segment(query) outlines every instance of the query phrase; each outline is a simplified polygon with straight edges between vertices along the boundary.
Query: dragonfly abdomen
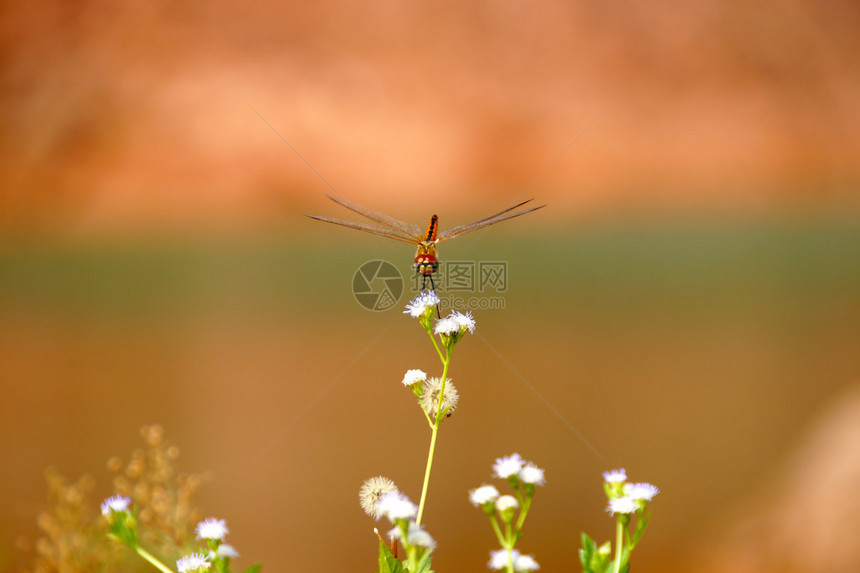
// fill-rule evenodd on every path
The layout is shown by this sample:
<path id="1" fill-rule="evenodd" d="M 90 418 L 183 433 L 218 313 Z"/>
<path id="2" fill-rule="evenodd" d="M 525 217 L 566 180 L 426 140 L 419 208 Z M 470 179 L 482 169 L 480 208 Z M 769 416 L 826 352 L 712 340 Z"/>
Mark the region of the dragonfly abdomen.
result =
<path id="1" fill-rule="evenodd" d="M 424 242 L 435 242 L 437 236 L 438 226 L 438 217 L 435 213 L 431 218 L 431 219 L 426 232 Z"/>

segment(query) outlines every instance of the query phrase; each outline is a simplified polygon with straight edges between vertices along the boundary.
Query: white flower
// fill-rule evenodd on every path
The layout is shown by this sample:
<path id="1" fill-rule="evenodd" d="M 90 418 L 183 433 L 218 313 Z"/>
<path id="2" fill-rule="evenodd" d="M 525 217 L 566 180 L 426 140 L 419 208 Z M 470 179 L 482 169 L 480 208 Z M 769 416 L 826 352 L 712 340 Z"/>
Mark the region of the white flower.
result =
<path id="1" fill-rule="evenodd" d="M 235 548 L 228 544 L 220 544 L 215 552 L 217 557 L 222 558 L 235 558 L 239 556 L 239 555 Z"/>
<path id="2" fill-rule="evenodd" d="M 495 505 L 497 510 L 502 513 L 510 509 L 516 509 L 519 505 L 518 501 L 514 496 L 508 495 L 502 495 L 496 499 Z"/>
<path id="3" fill-rule="evenodd" d="M 402 383 L 405 386 L 410 387 L 414 384 L 421 382 L 422 383 L 427 380 L 427 373 L 426 373 L 419 369 L 409 369 L 404 376 Z"/>
<path id="4" fill-rule="evenodd" d="M 520 572 L 526 572 L 535 571 L 541 568 L 534 558 L 530 555 L 519 555 L 514 561 L 514 567 L 515 571 Z"/>
<path id="5" fill-rule="evenodd" d="M 640 500 L 651 501 L 655 495 L 659 492 L 658 488 L 651 484 L 647 483 L 624 484 L 624 494 L 629 497 L 635 500 Z"/>
<path id="6" fill-rule="evenodd" d="M 545 482 L 543 469 L 539 468 L 532 462 L 528 462 L 523 468 L 521 468 L 518 475 L 520 480 L 525 483 L 537 485 L 543 485 Z"/>
<path id="7" fill-rule="evenodd" d="M 476 323 L 470 312 L 464 314 L 454 311 L 456 312 L 451 313 L 448 318 L 452 319 L 462 331 L 468 330 L 470 333 L 474 333 Z"/>
<path id="8" fill-rule="evenodd" d="M 413 318 L 417 318 L 421 316 L 430 308 L 434 308 L 441 302 L 434 292 L 429 291 L 421 294 L 408 304 L 404 313 L 410 314 Z"/>
<path id="9" fill-rule="evenodd" d="M 221 520 L 213 518 L 207 518 L 207 519 L 198 523 L 195 531 L 197 535 L 197 539 L 203 539 L 223 541 L 225 535 L 229 533 L 229 531 L 226 526 L 225 520 Z"/>
<path id="10" fill-rule="evenodd" d="M 620 513 L 623 514 L 629 514 L 634 512 L 639 506 L 638 502 L 634 499 L 628 496 L 616 498 L 611 498 L 606 509 L 612 515 Z"/>
<path id="11" fill-rule="evenodd" d="M 506 479 L 511 476 L 519 474 L 524 464 L 524 461 L 520 455 L 516 453 L 512 454 L 512 455 L 500 458 L 497 458 L 493 468 L 495 477 Z"/>
<path id="12" fill-rule="evenodd" d="M 490 569 L 501 570 L 508 566 L 508 550 L 504 549 L 492 551 L 490 553 L 491 557 L 488 566 Z M 511 556 L 511 560 L 515 563 L 520 556 L 520 552 L 515 549 L 510 550 Z"/>
<path id="13" fill-rule="evenodd" d="M 129 506 L 131 503 L 131 499 L 121 495 L 115 495 L 104 500 L 104 501 L 101 505 L 101 513 L 105 516 L 110 516 L 111 511 L 122 512 L 127 511 Z"/>
<path id="14" fill-rule="evenodd" d="M 460 334 L 460 327 L 456 320 L 455 320 L 450 316 L 437 320 L 434 329 L 435 334 L 440 335 L 446 335 L 451 336 Z"/>
<path id="15" fill-rule="evenodd" d="M 378 502 L 383 495 L 390 493 L 397 492 L 398 488 L 392 480 L 383 476 L 376 476 L 365 481 L 362 485 L 359 492 L 360 502 L 362 508 L 366 514 L 378 520 L 381 515 L 378 506 Z"/>
<path id="16" fill-rule="evenodd" d="M 621 469 L 613 470 L 603 473 L 603 477 L 606 483 L 612 484 L 625 482 L 627 478 L 625 470 L 623 468 Z"/>
<path id="17" fill-rule="evenodd" d="M 500 494 L 496 487 L 492 485 L 487 485 L 485 484 L 480 487 L 470 491 L 470 501 L 475 507 L 482 506 L 487 503 L 495 502 L 499 498 Z"/>
<path id="18" fill-rule="evenodd" d="M 183 557 L 176 562 L 178 573 L 195 573 L 205 571 L 209 569 L 211 565 L 203 554 L 192 553 L 192 554 Z"/>
<path id="19" fill-rule="evenodd" d="M 435 419 L 439 402 L 439 394 L 442 387 L 442 378 L 432 377 L 425 381 L 421 398 L 421 403 L 422 407 L 432 419 Z M 451 379 L 446 380 L 442 398 L 441 411 L 446 412 L 446 416 L 450 416 L 455 410 L 459 400 L 459 394 Z"/>
<path id="20" fill-rule="evenodd" d="M 406 544 L 424 547 L 430 549 L 435 549 L 436 543 L 431 535 L 419 525 L 414 522 L 409 522 L 407 530 L 407 535 Z M 388 532 L 389 539 L 402 539 L 402 531 L 400 527 L 395 527 Z"/>
<path id="21" fill-rule="evenodd" d="M 402 519 L 409 520 L 414 518 L 417 514 L 418 508 L 408 497 L 401 493 L 397 492 L 384 494 L 377 503 L 379 513 L 386 516 L 392 523 Z"/>

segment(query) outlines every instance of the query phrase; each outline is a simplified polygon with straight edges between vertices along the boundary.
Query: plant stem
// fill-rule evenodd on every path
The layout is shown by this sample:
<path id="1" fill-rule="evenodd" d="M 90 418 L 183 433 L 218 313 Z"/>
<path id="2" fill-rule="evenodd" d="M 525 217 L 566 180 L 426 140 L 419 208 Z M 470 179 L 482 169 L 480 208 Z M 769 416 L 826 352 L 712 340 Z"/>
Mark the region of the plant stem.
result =
<path id="1" fill-rule="evenodd" d="M 164 573 L 173 573 L 173 571 L 166 566 L 160 561 L 147 551 L 138 545 L 135 548 L 136 552 L 143 558 L 155 567 Z"/>
<path id="2" fill-rule="evenodd" d="M 410 546 L 407 550 L 407 560 L 409 564 L 409 571 L 417 571 L 417 546 Z M 405 542 L 407 538 L 406 537 L 405 532 L 404 534 L 403 541 Z"/>
<path id="3" fill-rule="evenodd" d="M 493 529 L 497 536 L 500 546 L 504 547 L 507 542 L 502 531 L 494 514 L 490 516 L 491 525 Z"/>
<path id="4" fill-rule="evenodd" d="M 624 515 L 619 515 L 617 519 L 616 538 L 616 556 L 613 571 L 615 573 L 620 573 L 622 555 L 623 533 L 622 519 Z"/>
<path id="5" fill-rule="evenodd" d="M 527 496 L 522 500 L 522 496 L 518 496 L 521 498 L 521 507 L 520 511 L 519 516 L 516 523 L 515 529 L 518 533 L 522 529 L 523 525 L 531 504 L 532 497 Z"/>
<path id="6" fill-rule="evenodd" d="M 433 334 L 432 330 L 426 330 L 434 346 L 441 361 L 445 364 L 446 362 L 446 358 L 441 351 L 437 342 Z"/>
<path id="7" fill-rule="evenodd" d="M 433 458 L 438 431 L 438 424 L 433 425 L 430 444 L 421 495 L 418 512 L 415 524 L 420 525 L 423 514 L 428 488 Z"/>
<path id="8" fill-rule="evenodd" d="M 443 361 L 443 365 L 442 382 L 440 388 L 439 399 L 437 404 L 435 422 L 432 427 L 431 439 L 419 506 L 416 521 L 416 525 L 420 525 L 426 500 L 436 443 L 438 432 L 442 417 L 441 407 L 450 359 L 450 349 L 446 348 L 446 352 Z"/>

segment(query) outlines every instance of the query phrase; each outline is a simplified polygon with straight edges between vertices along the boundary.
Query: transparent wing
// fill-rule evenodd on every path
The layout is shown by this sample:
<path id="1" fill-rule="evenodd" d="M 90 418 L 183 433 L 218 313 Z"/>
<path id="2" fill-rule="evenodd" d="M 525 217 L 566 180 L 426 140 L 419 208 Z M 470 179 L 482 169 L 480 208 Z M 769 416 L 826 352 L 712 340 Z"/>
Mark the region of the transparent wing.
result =
<path id="1" fill-rule="evenodd" d="M 358 230 L 412 244 L 416 244 L 416 239 L 395 229 L 391 229 L 362 223 L 344 220 L 323 216 L 309 214 L 305 214 L 307 217 L 325 222 L 331 223 Z"/>
<path id="2" fill-rule="evenodd" d="M 416 241 L 420 242 L 423 238 L 423 229 L 417 225 L 398 220 L 381 213 L 366 208 L 360 205 L 351 202 L 341 197 L 327 194 L 326 196 L 331 200 L 348 209 L 385 227 L 398 231 L 400 234 L 408 236 Z"/>
<path id="3" fill-rule="evenodd" d="M 436 243 L 450 239 L 462 234 L 473 231 L 516 217 L 538 210 L 547 205 L 542 205 L 525 209 L 520 211 L 514 211 L 533 200 L 529 199 L 483 219 L 468 224 L 457 226 L 439 233 Z"/>

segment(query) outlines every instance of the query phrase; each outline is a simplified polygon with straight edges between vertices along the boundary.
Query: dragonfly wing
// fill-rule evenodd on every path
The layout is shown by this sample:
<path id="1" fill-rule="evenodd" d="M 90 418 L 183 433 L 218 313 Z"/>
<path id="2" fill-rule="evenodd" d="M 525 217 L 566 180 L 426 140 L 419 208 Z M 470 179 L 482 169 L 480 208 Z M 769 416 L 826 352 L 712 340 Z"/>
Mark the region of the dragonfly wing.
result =
<path id="1" fill-rule="evenodd" d="M 340 197 L 328 194 L 326 196 L 331 200 L 348 209 L 358 214 L 384 226 L 397 231 L 402 234 L 407 235 L 419 243 L 422 239 L 422 230 L 419 226 L 392 218 L 382 213 L 371 210 Z"/>
<path id="2" fill-rule="evenodd" d="M 305 214 L 307 217 L 325 222 L 331 223 L 385 237 L 416 245 L 416 240 L 411 236 L 394 229 L 379 227 L 367 224 L 333 218 L 329 217 L 310 214 Z"/>
<path id="3" fill-rule="evenodd" d="M 513 211 L 527 203 L 532 199 L 522 202 L 490 216 L 468 224 L 457 226 L 439 233 L 437 242 L 444 241 L 465 233 L 474 231 L 519 216 L 538 210 L 547 205 L 542 205 L 519 211 Z"/>

